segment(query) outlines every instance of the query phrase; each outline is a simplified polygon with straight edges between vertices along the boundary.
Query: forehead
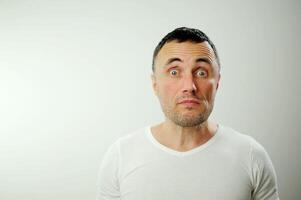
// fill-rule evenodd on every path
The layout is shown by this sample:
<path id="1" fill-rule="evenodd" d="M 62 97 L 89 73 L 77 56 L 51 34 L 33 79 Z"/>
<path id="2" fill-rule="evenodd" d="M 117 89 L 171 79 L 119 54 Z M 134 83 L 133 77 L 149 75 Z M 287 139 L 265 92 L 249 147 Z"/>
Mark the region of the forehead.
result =
<path id="1" fill-rule="evenodd" d="M 167 60 L 172 57 L 176 57 L 180 58 L 185 61 L 186 60 L 190 59 L 203 57 L 209 59 L 213 64 L 216 60 L 215 55 L 213 50 L 209 44 L 208 42 L 195 43 L 190 41 L 184 42 L 171 41 L 171 42 L 166 43 L 161 49 L 158 54 L 156 60 L 156 65 L 162 66 L 166 60 Z"/>

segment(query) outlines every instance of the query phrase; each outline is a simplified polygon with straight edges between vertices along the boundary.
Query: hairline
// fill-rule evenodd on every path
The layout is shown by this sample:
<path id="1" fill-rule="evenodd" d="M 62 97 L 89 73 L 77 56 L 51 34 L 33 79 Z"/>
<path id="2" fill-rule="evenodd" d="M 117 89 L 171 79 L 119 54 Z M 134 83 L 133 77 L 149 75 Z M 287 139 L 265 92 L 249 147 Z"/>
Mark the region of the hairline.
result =
<path id="1" fill-rule="evenodd" d="M 202 41 L 201 42 L 190 39 L 184 40 L 174 39 L 170 39 L 172 40 L 167 40 L 164 44 L 160 45 L 157 46 L 155 50 L 153 56 L 152 67 L 152 71 L 154 74 L 155 70 L 155 62 L 157 57 L 159 53 L 162 49 L 167 43 L 174 42 L 174 41 L 178 43 L 189 42 L 197 44 L 200 43 L 200 44 L 206 42 L 208 43 L 212 50 L 214 54 L 218 70 L 219 73 L 220 71 L 220 65 L 218 56 L 215 51 L 213 46 L 211 45 L 209 41 L 206 40 Z M 160 48 L 157 51 L 157 49 L 159 46 Z"/>

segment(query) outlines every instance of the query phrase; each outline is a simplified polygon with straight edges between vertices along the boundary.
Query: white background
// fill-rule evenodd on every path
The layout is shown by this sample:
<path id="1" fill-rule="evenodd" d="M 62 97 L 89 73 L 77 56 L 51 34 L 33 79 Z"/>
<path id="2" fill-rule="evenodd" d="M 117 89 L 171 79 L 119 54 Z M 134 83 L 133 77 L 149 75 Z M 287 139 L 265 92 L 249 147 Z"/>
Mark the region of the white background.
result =
<path id="1" fill-rule="evenodd" d="M 199 28 L 209 35 L 217 47 L 221 58 L 222 70 L 222 78 L 212 118 L 220 123 L 252 136 L 264 146 L 270 155 L 277 173 L 280 197 L 286 200 L 297 200 L 301 189 L 300 128 L 300 104 L 301 100 L 300 87 L 300 31 L 301 1 L 198 1 L 194 0 L 180 1 L 102 1 L 98 0 L 72 1 L 63 0 L 53 1 L 6 1 L 0 0 L 0 200 L 82 200 L 95 199 L 96 189 L 95 184 L 99 165 L 107 147 L 119 137 L 144 126 L 160 122 L 163 118 L 159 104 L 152 92 L 150 80 L 152 52 L 156 45 L 165 34 L 180 26 L 185 26 Z"/>

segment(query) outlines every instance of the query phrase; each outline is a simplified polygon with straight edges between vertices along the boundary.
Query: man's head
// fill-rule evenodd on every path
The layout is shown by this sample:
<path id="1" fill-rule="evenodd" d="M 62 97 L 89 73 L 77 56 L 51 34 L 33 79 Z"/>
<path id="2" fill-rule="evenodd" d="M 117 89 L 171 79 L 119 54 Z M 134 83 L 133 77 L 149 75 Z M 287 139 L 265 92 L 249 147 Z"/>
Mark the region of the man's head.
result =
<path id="1" fill-rule="evenodd" d="M 167 43 L 173 41 L 178 41 L 179 43 L 189 41 L 193 43 L 209 42 L 208 43 L 214 52 L 217 62 L 220 71 L 220 63 L 218 54 L 215 46 L 213 43 L 205 33 L 197 29 L 190 28 L 184 27 L 180 27 L 167 34 L 158 44 L 155 49 L 153 53 L 152 68 L 153 73 L 155 70 L 155 61 L 158 54 L 162 47 Z"/>
<path id="2" fill-rule="evenodd" d="M 214 45 L 204 33 L 196 29 L 182 28 L 178 28 L 165 36 L 155 49 L 153 60 L 153 72 L 152 76 L 153 88 L 158 97 L 163 111 L 167 119 L 182 127 L 187 127 L 198 126 L 207 120 L 213 108 L 215 96 L 219 84 L 220 74 L 220 66 L 216 50 Z"/>

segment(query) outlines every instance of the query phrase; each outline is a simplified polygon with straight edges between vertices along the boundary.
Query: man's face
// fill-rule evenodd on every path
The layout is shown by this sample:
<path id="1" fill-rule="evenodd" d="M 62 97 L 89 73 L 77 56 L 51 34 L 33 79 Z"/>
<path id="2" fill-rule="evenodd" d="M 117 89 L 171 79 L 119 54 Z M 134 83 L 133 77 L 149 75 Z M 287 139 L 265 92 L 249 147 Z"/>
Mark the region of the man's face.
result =
<path id="1" fill-rule="evenodd" d="M 215 95 L 219 84 L 220 75 L 216 58 L 212 49 L 207 42 L 198 43 L 188 42 L 184 42 L 180 43 L 176 41 L 172 41 L 165 44 L 159 52 L 155 60 L 155 71 L 152 77 L 153 88 L 159 100 L 165 116 L 176 124 L 183 127 L 190 127 L 199 125 L 207 120 L 213 108 Z"/>

